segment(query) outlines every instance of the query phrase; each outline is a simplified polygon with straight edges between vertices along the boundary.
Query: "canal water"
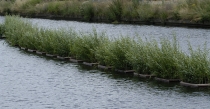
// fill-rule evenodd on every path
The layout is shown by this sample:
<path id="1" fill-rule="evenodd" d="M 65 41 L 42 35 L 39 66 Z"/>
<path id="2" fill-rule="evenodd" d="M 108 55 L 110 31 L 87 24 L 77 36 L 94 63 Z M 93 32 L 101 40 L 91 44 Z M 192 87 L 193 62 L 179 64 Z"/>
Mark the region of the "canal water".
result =
<path id="1" fill-rule="evenodd" d="M 210 90 L 200 89 L 190 89 L 183 87 L 178 84 L 165 84 L 150 80 L 141 79 L 137 77 L 101 71 L 97 69 L 92 69 L 81 65 L 49 58 L 20 50 L 19 48 L 9 46 L 4 40 L 0 40 L 0 108 L 3 109 L 75 109 L 184 109 L 208 109 L 210 102 Z M 80 31 L 90 31 L 92 27 L 102 25 L 102 27 L 96 27 L 96 29 L 101 28 L 106 29 L 107 34 L 115 36 L 122 34 L 135 34 L 132 32 L 138 32 L 144 29 L 146 34 L 153 34 L 147 31 L 156 31 L 155 33 L 163 35 L 167 33 L 161 33 L 162 29 L 168 30 L 167 32 L 175 30 L 181 35 L 178 30 L 183 31 L 183 35 L 187 37 L 190 36 L 191 40 L 200 42 L 203 36 L 208 42 L 209 36 L 209 29 L 197 29 L 151 26 L 151 28 L 155 30 L 147 30 L 143 27 L 150 29 L 150 26 L 121 25 L 103 24 L 88 23 L 67 21 L 59 21 L 39 19 L 29 19 L 40 26 L 54 28 L 62 27 L 61 24 L 68 26 L 71 26 Z M 134 31 L 125 33 L 129 28 Z M 0 17 L 0 22 L 3 22 L 4 17 Z M 117 30 L 122 27 L 121 31 Z M 115 33 L 108 33 L 112 31 Z M 88 28 L 87 25 L 91 25 Z M 102 31 L 101 29 L 97 31 Z"/>

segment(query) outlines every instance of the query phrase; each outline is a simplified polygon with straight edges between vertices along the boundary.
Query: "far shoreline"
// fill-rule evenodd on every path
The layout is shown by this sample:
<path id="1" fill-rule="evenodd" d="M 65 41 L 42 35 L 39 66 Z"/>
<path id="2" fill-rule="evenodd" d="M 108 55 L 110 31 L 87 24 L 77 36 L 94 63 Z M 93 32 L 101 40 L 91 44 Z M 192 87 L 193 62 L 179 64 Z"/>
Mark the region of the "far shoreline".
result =
<path id="1" fill-rule="evenodd" d="M 92 23 L 99 23 L 116 24 L 123 24 L 140 25 L 149 25 L 160 26 L 177 27 L 197 28 L 199 28 L 210 29 L 210 22 L 201 22 L 195 23 L 197 22 L 192 22 L 188 20 L 182 21 L 184 20 L 172 20 L 162 21 L 158 19 L 156 19 L 148 21 L 130 20 L 126 20 L 122 19 L 121 22 L 116 21 L 112 22 L 107 19 L 102 19 L 94 18 L 89 21 L 84 20 L 82 17 L 74 17 L 58 15 L 54 15 L 48 14 L 49 15 L 43 14 L 34 14 L 36 15 L 25 14 L 15 13 L 17 14 L 10 13 L 12 14 L 6 14 L 0 13 L 0 16 L 13 15 L 19 15 L 20 17 L 29 18 L 36 18 L 45 19 L 58 20 L 75 21 L 85 22 Z"/>

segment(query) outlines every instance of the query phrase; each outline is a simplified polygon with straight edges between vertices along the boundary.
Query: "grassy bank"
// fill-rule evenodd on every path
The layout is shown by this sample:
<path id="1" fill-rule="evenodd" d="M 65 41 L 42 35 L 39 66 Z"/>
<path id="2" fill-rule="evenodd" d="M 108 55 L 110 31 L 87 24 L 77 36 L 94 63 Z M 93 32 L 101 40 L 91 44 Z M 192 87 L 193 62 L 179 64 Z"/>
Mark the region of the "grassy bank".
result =
<path id="1" fill-rule="evenodd" d="M 145 0 L 0 0 L 0 13 L 5 14 L 17 14 L 29 16 L 41 16 L 39 15 L 48 16 L 56 16 L 75 19 L 79 20 L 92 21 L 97 21 L 120 22 L 134 22 L 138 21 L 151 22 L 158 21 L 163 23 L 169 21 L 185 22 L 196 23 L 202 23 L 210 21 L 210 0 L 149 0 L 151 1 Z"/>
<path id="2" fill-rule="evenodd" d="M 134 40 L 128 37 L 123 36 L 119 38 L 115 39 L 110 39 L 103 33 L 99 33 L 95 30 L 89 33 L 82 33 L 71 29 L 67 30 L 61 29 L 54 30 L 38 28 L 36 25 L 33 25 L 28 21 L 17 16 L 6 16 L 4 24 L 2 26 L 2 32 L 7 38 L 6 40 L 12 45 L 17 45 L 31 49 L 33 49 L 51 54 L 56 54 L 60 56 L 67 57 L 69 56 L 89 62 L 98 63 L 102 65 L 111 66 L 116 69 L 130 70 L 134 69 L 137 73 L 146 74 L 152 74 L 158 77 L 170 79 L 181 79 L 182 81 L 201 84 L 204 83 L 210 83 L 210 65 L 209 54 L 207 48 L 201 49 L 193 50 L 189 44 L 190 53 L 186 54 L 180 50 L 178 42 L 176 41 L 176 37 L 171 41 L 167 39 L 161 39 L 160 43 L 153 39 L 149 39 L 144 42 L 140 37 L 138 40 Z"/>

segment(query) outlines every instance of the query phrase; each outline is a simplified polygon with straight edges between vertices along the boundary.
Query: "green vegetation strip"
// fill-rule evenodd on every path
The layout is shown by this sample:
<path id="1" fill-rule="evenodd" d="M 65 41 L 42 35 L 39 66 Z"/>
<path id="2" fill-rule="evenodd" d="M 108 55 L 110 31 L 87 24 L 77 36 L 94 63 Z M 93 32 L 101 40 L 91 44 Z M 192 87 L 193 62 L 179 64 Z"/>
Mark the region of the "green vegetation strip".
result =
<path id="1" fill-rule="evenodd" d="M 163 24 L 168 21 L 178 21 L 178 23 L 186 23 L 186 22 L 190 23 L 209 24 L 210 18 L 210 0 L 0 0 L 0 14 L 14 14 L 30 16 L 52 16 L 79 20 L 92 21 L 104 21 L 115 22 L 115 23 L 123 21 L 126 22 L 137 22 L 141 21 L 148 22 L 153 22 L 157 21 L 163 23 Z"/>
<path id="2" fill-rule="evenodd" d="M 93 63 L 97 63 L 104 66 L 110 66 L 115 69 L 124 70 L 135 70 L 137 73 L 151 75 L 155 76 L 159 78 L 170 79 L 178 79 L 182 81 L 197 84 L 206 84 L 210 83 L 210 65 L 209 54 L 205 44 L 203 50 L 199 48 L 195 50 L 190 46 L 189 47 L 190 52 L 187 54 L 181 51 L 175 36 L 172 41 L 162 38 L 160 42 L 158 42 L 152 38 L 144 41 L 140 38 L 134 40 L 128 37 L 122 37 L 115 39 L 110 39 L 104 34 L 98 34 L 95 29 L 90 33 L 85 33 L 77 32 L 71 29 L 67 30 L 60 29 L 54 30 L 39 28 L 33 25 L 28 21 L 17 16 L 6 16 L 4 24 L 0 25 L 4 28 L 0 32 L 7 37 L 6 40 L 12 45 L 18 45 L 22 47 L 35 50 L 49 54 L 56 54 L 61 57 L 72 57 L 71 61 L 78 60 L 82 60 L 85 62 Z"/>

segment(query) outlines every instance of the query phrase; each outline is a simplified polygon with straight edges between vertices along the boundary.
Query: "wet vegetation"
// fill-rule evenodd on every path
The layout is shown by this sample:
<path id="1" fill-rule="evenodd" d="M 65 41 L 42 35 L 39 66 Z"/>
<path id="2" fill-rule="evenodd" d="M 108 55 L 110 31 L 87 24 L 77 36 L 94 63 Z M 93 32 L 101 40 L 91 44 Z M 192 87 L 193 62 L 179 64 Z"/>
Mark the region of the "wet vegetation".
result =
<path id="1" fill-rule="evenodd" d="M 87 33 L 78 32 L 74 30 L 70 29 L 64 29 L 60 28 L 55 30 L 39 28 L 35 25 L 32 25 L 29 21 L 18 16 L 6 16 L 5 23 L 1 25 L 3 32 L 2 32 L 6 37 L 8 42 L 12 45 L 17 45 L 31 49 L 33 49 L 51 54 L 55 54 L 61 56 L 66 57 L 70 56 L 87 62 L 98 63 L 102 65 L 111 66 L 116 69 L 129 70 L 134 70 L 138 73 L 145 74 L 151 74 L 161 78 L 172 79 L 179 79 L 186 82 L 195 83 L 199 84 L 210 83 L 210 68 L 209 51 L 205 44 L 203 48 L 194 49 L 189 45 L 189 53 L 182 52 L 177 41 L 175 35 L 173 40 L 165 39 L 161 39 L 158 41 L 152 38 L 151 39 L 143 40 L 139 37 L 135 40 L 128 37 L 124 36 L 114 39 L 110 39 L 103 33 L 98 33 L 97 30 Z"/>

